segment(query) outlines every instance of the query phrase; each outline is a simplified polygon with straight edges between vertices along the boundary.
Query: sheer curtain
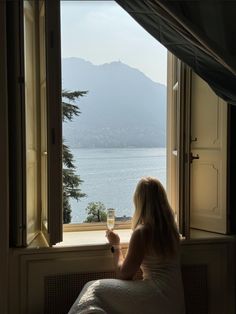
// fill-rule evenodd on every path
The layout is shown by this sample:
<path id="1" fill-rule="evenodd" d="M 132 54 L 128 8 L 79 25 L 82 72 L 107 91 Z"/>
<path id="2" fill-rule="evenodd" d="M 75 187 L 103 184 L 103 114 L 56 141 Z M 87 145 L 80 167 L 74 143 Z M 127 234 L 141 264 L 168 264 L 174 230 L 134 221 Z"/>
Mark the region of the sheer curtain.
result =
<path id="1" fill-rule="evenodd" d="M 145 29 L 171 52 L 188 65 L 211 86 L 215 93 L 226 101 L 231 104 L 236 104 L 236 25 L 235 20 L 236 4 L 236 0 L 228 1 L 219 0 L 211 1 L 207 0 L 203 1 L 177 1 L 155 0 L 115 0 L 120 5 Z"/>

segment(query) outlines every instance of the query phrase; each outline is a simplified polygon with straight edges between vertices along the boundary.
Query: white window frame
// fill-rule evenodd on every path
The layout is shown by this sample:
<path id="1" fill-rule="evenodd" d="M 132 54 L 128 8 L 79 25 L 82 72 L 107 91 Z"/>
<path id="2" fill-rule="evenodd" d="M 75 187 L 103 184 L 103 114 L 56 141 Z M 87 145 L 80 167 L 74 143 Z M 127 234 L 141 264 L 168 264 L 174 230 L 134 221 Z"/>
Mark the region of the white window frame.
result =
<path id="1" fill-rule="evenodd" d="M 32 0 L 27 4 L 35 9 L 35 32 L 38 28 L 37 22 L 38 20 L 37 16 L 39 5 L 43 1 L 45 2 L 46 21 L 45 26 L 46 62 L 47 82 L 47 124 L 48 130 L 47 134 L 48 140 L 48 223 L 46 227 L 41 225 L 41 219 L 40 210 L 36 219 L 41 226 L 41 230 L 35 232 L 35 236 L 39 233 L 43 234 L 50 246 L 62 241 L 62 136 L 62 125 L 61 121 L 62 117 L 61 102 L 61 65 L 60 47 L 60 1 Z M 15 220 L 11 222 L 14 229 L 12 240 L 12 246 L 23 247 L 28 246 L 27 235 L 27 210 L 26 206 L 27 186 L 26 182 L 27 174 L 26 143 L 26 123 L 25 118 L 26 106 L 24 81 L 25 83 L 24 62 L 24 0 L 21 0 L 8 8 L 11 9 L 12 29 L 11 27 L 12 37 L 17 38 L 14 48 L 10 56 L 17 66 L 11 67 L 9 71 L 12 93 L 13 95 L 11 100 L 16 108 L 14 115 L 17 131 L 14 135 L 14 140 L 11 144 L 11 150 L 15 149 L 16 161 L 14 165 L 17 171 L 16 178 L 11 178 L 15 185 L 10 192 L 14 194 L 15 200 L 15 205 L 11 210 L 11 216 Z M 36 60 L 35 70 L 37 73 L 39 66 L 39 59 L 37 53 L 35 55 Z M 36 40 L 34 49 L 39 48 L 38 38 L 38 34 L 35 35 Z M 37 176 L 38 185 L 40 185 L 41 178 L 39 170 Z M 15 140 L 17 147 L 12 148 Z M 39 97 L 38 89 L 35 94 Z M 39 130 L 37 136 L 40 138 Z"/>
<path id="2" fill-rule="evenodd" d="M 190 117 L 190 88 L 191 70 L 176 57 L 168 51 L 167 82 L 167 194 L 171 205 L 175 213 L 176 219 L 181 235 L 186 238 L 190 238 L 190 224 L 189 201 L 189 174 L 190 168 L 189 159 L 187 158 L 189 150 L 189 144 L 186 140 L 190 135 Z"/>

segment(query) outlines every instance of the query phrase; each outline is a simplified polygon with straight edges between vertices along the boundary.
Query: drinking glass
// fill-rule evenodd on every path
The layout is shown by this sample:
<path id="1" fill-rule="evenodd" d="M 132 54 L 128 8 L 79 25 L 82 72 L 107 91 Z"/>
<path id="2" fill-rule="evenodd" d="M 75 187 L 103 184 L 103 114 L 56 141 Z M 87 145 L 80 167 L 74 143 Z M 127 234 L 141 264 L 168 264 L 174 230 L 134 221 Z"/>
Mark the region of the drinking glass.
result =
<path id="1" fill-rule="evenodd" d="M 112 230 L 114 228 L 115 220 L 115 210 L 113 209 L 108 209 L 107 212 L 107 226 L 109 230 Z"/>

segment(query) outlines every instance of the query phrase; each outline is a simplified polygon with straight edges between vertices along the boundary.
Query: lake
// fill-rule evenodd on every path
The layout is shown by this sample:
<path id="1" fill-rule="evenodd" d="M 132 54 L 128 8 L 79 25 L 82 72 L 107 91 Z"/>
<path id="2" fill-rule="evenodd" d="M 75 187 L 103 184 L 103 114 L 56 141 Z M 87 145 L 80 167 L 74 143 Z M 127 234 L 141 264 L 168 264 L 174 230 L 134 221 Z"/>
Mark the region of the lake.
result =
<path id="1" fill-rule="evenodd" d="M 72 213 L 72 223 L 80 223 L 85 221 L 87 215 L 85 209 L 89 202 L 95 202 L 100 201 L 108 208 L 116 208 L 116 216 L 132 216 L 134 209 L 132 199 L 136 185 L 140 178 L 144 176 L 156 176 L 166 187 L 166 148 L 110 148 L 108 149 L 71 149 L 74 156 L 75 164 L 77 168 L 77 172 L 83 181 L 81 187 L 81 191 L 87 194 L 87 196 L 78 201 L 71 199 Z"/>

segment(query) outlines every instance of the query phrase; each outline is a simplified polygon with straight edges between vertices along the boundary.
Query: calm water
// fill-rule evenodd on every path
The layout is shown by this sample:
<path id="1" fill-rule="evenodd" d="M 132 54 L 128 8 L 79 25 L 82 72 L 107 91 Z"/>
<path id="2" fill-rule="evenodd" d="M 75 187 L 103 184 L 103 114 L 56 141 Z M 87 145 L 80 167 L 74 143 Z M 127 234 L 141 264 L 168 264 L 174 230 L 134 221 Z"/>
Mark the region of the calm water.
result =
<path id="1" fill-rule="evenodd" d="M 72 223 L 82 223 L 87 217 L 85 209 L 89 202 L 101 201 L 107 208 L 111 207 L 116 209 L 116 216 L 132 216 L 133 212 L 133 207 L 132 198 L 135 187 L 137 183 L 142 176 L 155 176 L 166 186 L 166 148 L 111 148 L 109 149 L 72 149 L 78 173 L 83 181 L 81 188 L 82 192 L 86 193 L 87 197 L 79 201 L 71 200 L 72 210 Z"/>

